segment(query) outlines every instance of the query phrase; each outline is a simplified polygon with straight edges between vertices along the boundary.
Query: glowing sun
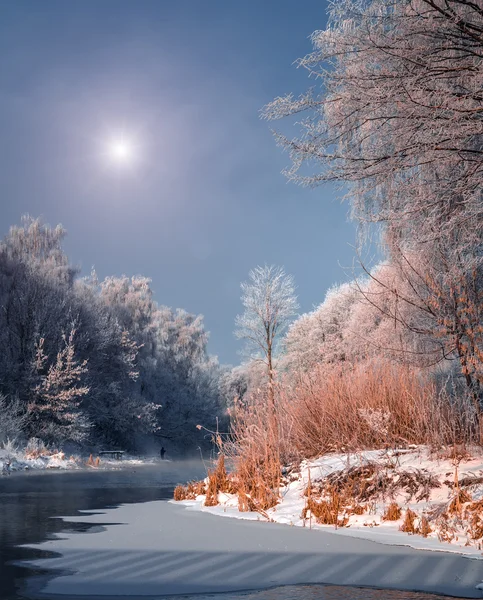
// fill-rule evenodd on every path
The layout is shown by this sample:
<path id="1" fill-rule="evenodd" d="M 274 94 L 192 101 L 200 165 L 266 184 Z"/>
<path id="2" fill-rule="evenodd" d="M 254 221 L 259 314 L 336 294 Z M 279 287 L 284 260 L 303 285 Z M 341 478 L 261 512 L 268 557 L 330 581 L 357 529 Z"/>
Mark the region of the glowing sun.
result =
<path id="1" fill-rule="evenodd" d="M 116 140 L 111 142 L 109 149 L 109 153 L 112 159 L 117 162 L 122 163 L 128 163 L 132 161 L 134 157 L 134 150 L 132 145 L 128 141 L 124 140 Z"/>

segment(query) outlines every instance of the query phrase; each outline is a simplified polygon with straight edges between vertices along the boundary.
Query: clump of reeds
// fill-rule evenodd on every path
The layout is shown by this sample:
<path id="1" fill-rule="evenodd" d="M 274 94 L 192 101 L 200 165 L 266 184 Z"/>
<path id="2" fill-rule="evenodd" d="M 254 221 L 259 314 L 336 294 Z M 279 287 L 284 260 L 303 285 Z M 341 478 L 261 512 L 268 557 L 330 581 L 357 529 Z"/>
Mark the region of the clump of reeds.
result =
<path id="1" fill-rule="evenodd" d="M 348 521 L 348 513 L 344 509 L 345 501 L 336 490 L 332 490 L 326 499 L 317 500 L 309 493 L 307 501 L 302 513 L 301 518 L 305 520 L 310 515 L 316 518 L 317 523 L 342 527 L 346 525 Z"/>
<path id="2" fill-rule="evenodd" d="M 429 524 L 427 517 L 423 515 L 421 519 L 420 523 L 417 529 L 417 533 L 421 535 L 426 538 L 432 531 L 432 529 Z"/>
<path id="3" fill-rule="evenodd" d="M 94 459 L 92 454 L 91 453 L 86 463 L 87 466 L 94 467 L 99 467 L 100 463 L 100 459 L 101 458 L 97 457 Z"/>
<path id="4" fill-rule="evenodd" d="M 410 499 L 414 497 L 416 501 L 428 499 L 432 489 L 440 487 L 440 483 L 436 477 L 422 470 L 414 469 L 410 471 L 406 470 L 395 471 L 386 465 L 375 462 L 368 462 L 368 464 L 352 466 L 328 474 L 322 481 L 317 484 L 320 493 L 325 493 L 328 489 L 333 488 L 339 492 L 343 497 L 359 503 L 394 497 L 399 493 L 405 492 Z"/>
<path id="5" fill-rule="evenodd" d="M 481 540 L 483 537 L 483 500 L 479 500 L 468 505 L 465 509 L 465 518 L 469 524 L 469 534 L 473 540 Z"/>
<path id="6" fill-rule="evenodd" d="M 448 508 L 448 513 L 451 515 L 458 514 L 458 515 L 462 513 L 462 505 L 472 500 L 471 496 L 464 490 L 457 488 L 456 493 L 450 502 Z"/>
<path id="7" fill-rule="evenodd" d="M 404 521 L 400 527 L 400 531 L 413 534 L 417 532 L 415 525 L 415 521 L 417 517 L 416 513 L 412 511 L 409 507 L 406 511 Z"/>
<path id="8" fill-rule="evenodd" d="M 28 459 L 36 459 L 45 456 L 49 456 L 58 452 L 57 450 L 51 450 L 46 447 L 43 441 L 38 438 L 31 438 L 28 442 L 25 452 L 25 457 Z"/>
<path id="9" fill-rule="evenodd" d="M 337 366 L 323 365 L 309 372 L 291 373 L 280 386 L 279 407 L 292 420 L 291 443 L 299 454 L 306 458 L 318 456 L 326 452 L 381 448 L 398 445 L 425 444 L 435 449 L 445 445 L 457 448 L 458 452 L 478 440 L 479 432 L 475 429 L 474 408 L 462 397 L 460 402 L 453 402 L 444 390 L 439 391 L 434 380 L 415 369 L 381 361 L 354 366 L 347 364 Z"/>
<path id="10" fill-rule="evenodd" d="M 185 500 L 194 500 L 198 496 L 206 494 L 206 487 L 203 481 L 198 481 L 196 482 L 189 482 L 186 486 L 180 485 L 176 485 L 174 492 L 174 500 L 178 501 Z"/>
<path id="11" fill-rule="evenodd" d="M 263 392 L 260 392 L 250 398 L 250 401 L 242 405 L 236 404 L 232 414 L 231 433 L 229 442 L 225 444 L 224 449 L 234 463 L 233 476 L 236 483 L 240 511 L 257 510 L 264 511 L 276 505 L 279 499 L 279 492 L 281 477 L 281 463 L 286 458 L 284 454 L 284 438 L 290 444 L 290 437 L 285 434 L 286 429 L 283 415 L 269 406 Z"/>
<path id="12" fill-rule="evenodd" d="M 174 494 L 173 497 L 175 501 L 179 501 L 186 500 L 187 498 L 186 488 L 185 487 L 181 485 L 177 485 L 174 490 Z"/>
<path id="13" fill-rule="evenodd" d="M 402 510 L 396 502 L 391 502 L 386 509 L 383 516 L 383 520 L 390 521 L 396 521 L 400 519 L 401 518 Z"/>
<path id="14" fill-rule="evenodd" d="M 222 453 L 218 459 L 216 467 L 214 470 L 208 472 L 208 484 L 206 492 L 205 506 L 214 506 L 218 504 L 218 493 L 226 491 L 228 480 L 225 465 L 224 455 Z"/>

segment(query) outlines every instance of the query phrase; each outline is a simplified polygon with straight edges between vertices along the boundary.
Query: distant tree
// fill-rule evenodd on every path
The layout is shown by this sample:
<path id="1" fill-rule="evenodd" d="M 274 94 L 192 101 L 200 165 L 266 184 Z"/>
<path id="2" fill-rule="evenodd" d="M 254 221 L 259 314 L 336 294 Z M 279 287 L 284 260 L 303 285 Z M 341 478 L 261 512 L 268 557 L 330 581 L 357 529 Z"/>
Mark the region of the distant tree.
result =
<path id="1" fill-rule="evenodd" d="M 208 334 L 204 328 L 203 317 L 194 315 L 179 309 L 175 311 L 166 307 L 159 307 L 156 319 L 158 335 L 158 367 L 157 376 L 159 397 L 162 407 L 159 413 L 159 428 L 158 435 L 169 440 L 182 450 L 198 446 L 203 447 L 208 442 L 196 427 L 199 423 L 211 430 L 216 429 L 217 422 L 222 423 L 226 417 L 226 404 L 220 390 L 220 379 L 222 371 L 216 358 L 209 355 L 207 350 Z"/>
<path id="2" fill-rule="evenodd" d="M 236 403 L 247 404 L 251 398 L 267 387 L 267 377 L 266 370 L 263 363 L 256 361 L 248 361 L 234 367 L 223 369 L 219 382 L 221 395 L 229 409 L 233 408 Z"/>
<path id="3" fill-rule="evenodd" d="M 300 316 L 290 327 L 284 340 L 284 351 L 283 362 L 285 367 L 290 370 L 309 371 L 320 363 L 336 363 L 348 360 L 352 349 L 346 344 L 347 324 L 352 310 L 359 297 L 358 288 L 352 283 L 346 283 L 338 286 L 334 286 L 328 291 L 324 302 L 313 311 Z"/>
<path id="4" fill-rule="evenodd" d="M 62 248 L 65 231 L 61 226 L 53 228 L 36 219 L 25 217 L 20 227 L 12 227 L 0 244 L 0 392 L 5 413 L 0 419 L 0 430 L 37 436 L 47 443 L 58 444 L 68 440 L 114 445 L 134 450 L 143 447 L 148 438 L 161 432 L 169 436 L 180 450 L 195 448 L 204 442 L 195 425 L 201 422 L 212 428 L 225 417 L 225 406 L 219 384 L 221 370 L 216 358 L 209 355 L 207 349 L 208 336 L 201 317 L 159 306 L 154 300 L 149 278 L 141 277 L 109 277 L 100 283 L 94 270 L 89 277 L 77 278 L 78 272 L 70 263 Z M 12 429 L 12 420 L 17 420 L 18 427 Z"/>
<path id="5" fill-rule="evenodd" d="M 279 340 L 298 308 L 293 277 L 286 274 L 283 268 L 272 266 L 259 266 L 249 272 L 249 281 L 241 283 L 242 295 L 241 299 L 245 309 L 244 313 L 236 318 L 236 325 L 235 336 L 246 341 L 246 348 L 252 358 L 261 359 L 265 362 L 267 370 L 268 388 L 268 398 L 271 411 L 275 412 L 274 367 L 274 361 Z"/>
<path id="6" fill-rule="evenodd" d="M 24 427 L 27 420 L 25 409 L 21 404 L 17 396 L 12 399 L 7 399 L 4 395 L 0 394 L 0 443 L 4 443 L 8 441 L 15 441 L 22 436 Z"/>

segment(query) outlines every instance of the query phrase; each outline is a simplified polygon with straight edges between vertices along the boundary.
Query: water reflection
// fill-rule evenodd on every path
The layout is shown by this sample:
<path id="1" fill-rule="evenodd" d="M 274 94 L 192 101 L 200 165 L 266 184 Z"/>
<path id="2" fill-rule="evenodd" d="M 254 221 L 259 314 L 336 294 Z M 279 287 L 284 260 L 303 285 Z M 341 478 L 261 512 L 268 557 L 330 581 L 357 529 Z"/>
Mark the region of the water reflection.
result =
<path id="1" fill-rule="evenodd" d="M 28 558 L 39 558 L 46 555 L 40 551 L 17 547 L 22 544 L 36 543 L 51 538 L 56 534 L 70 530 L 81 531 L 95 531 L 90 524 L 66 523 L 55 517 L 76 515 L 83 510 L 100 509 L 121 504 L 151 501 L 171 498 L 175 484 L 204 476 L 205 471 L 200 461 L 181 463 L 164 462 L 157 464 L 106 471 L 78 471 L 60 472 L 56 471 L 16 473 L 8 477 L 0 477 L 0 599 L 5 600 L 16 600 L 20 597 L 19 590 L 24 588 L 25 578 L 41 575 L 40 571 L 18 567 L 7 563 Z"/>

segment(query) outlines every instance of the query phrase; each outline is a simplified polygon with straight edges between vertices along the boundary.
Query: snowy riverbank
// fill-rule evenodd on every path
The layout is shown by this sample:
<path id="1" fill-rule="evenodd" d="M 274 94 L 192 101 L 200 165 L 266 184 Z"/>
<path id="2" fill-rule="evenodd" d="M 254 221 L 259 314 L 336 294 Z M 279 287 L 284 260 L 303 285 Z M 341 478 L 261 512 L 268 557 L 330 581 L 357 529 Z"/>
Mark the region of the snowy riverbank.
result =
<path id="1" fill-rule="evenodd" d="M 8 446 L 0 449 L 0 476 L 7 476 L 13 473 L 18 473 L 28 471 L 37 471 L 54 469 L 61 470 L 94 469 L 109 469 L 126 467 L 138 465 L 151 464 L 159 462 L 159 458 L 145 458 L 128 455 L 119 460 L 108 458 L 98 459 L 96 454 L 88 456 L 68 455 L 61 451 L 57 452 L 33 453 L 25 449 L 12 448 Z"/>
<path id="2" fill-rule="evenodd" d="M 193 499 L 180 502 L 191 509 L 225 517 L 253 520 L 269 520 L 277 523 L 332 532 L 340 537 L 357 537 L 388 544 L 405 545 L 415 548 L 454 552 L 482 559 L 483 511 L 483 457 L 461 456 L 450 458 L 449 453 L 431 454 L 424 446 L 407 450 L 391 451 L 367 451 L 355 454 L 331 454 L 303 464 L 298 472 L 288 471 L 284 479 L 280 503 L 262 514 L 255 512 L 239 512 L 237 495 L 220 492 L 218 496 L 219 506 L 204 507 L 205 495 L 200 495 Z M 336 524 L 323 524 L 320 515 L 323 511 L 329 513 L 329 519 L 335 514 Z M 347 502 L 347 489 L 353 496 Z M 334 494 L 339 505 L 334 509 Z M 400 530 L 412 529 L 411 533 Z"/>

